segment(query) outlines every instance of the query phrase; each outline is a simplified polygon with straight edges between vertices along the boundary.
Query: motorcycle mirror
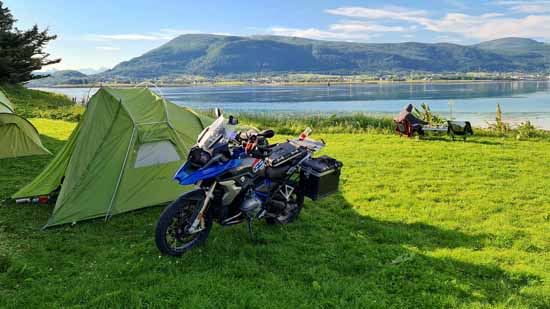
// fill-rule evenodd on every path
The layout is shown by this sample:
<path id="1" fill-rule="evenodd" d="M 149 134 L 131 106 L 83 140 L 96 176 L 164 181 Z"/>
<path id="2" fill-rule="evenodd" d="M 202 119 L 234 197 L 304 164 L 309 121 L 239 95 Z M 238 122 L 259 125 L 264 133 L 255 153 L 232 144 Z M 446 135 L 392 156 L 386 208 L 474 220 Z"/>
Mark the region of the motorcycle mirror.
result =
<path id="1" fill-rule="evenodd" d="M 218 119 L 221 115 L 222 117 L 222 112 L 220 108 L 215 108 L 215 115 Z"/>
<path id="2" fill-rule="evenodd" d="M 232 125 L 236 125 L 238 124 L 238 120 L 237 118 L 233 116 L 229 116 L 228 124 Z"/>

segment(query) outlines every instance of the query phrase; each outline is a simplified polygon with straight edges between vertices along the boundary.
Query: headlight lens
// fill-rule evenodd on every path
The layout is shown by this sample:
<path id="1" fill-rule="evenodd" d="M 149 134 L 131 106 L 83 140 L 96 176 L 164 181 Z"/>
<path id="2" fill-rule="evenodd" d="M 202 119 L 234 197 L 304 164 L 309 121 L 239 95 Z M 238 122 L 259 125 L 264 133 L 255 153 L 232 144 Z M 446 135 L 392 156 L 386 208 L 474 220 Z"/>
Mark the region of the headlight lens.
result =
<path id="1" fill-rule="evenodd" d="M 201 166 L 202 166 L 209 162 L 211 158 L 211 155 L 207 152 L 198 147 L 194 147 L 190 152 L 189 157 L 189 161 L 194 164 Z"/>

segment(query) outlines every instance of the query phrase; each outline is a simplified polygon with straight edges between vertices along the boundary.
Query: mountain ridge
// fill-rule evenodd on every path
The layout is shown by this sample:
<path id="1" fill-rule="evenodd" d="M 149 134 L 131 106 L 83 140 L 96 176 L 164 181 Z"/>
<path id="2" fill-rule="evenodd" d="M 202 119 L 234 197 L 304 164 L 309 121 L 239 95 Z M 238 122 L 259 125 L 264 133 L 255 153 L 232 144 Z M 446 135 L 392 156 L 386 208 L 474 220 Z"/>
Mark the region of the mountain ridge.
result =
<path id="1" fill-rule="evenodd" d="M 85 84 L 94 78 L 89 78 L 88 75 L 76 70 L 57 70 L 50 73 L 45 73 L 50 76 L 39 79 L 33 80 L 26 84 L 29 87 L 49 87 L 54 86 L 60 84 Z"/>
<path id="2" fill-rule="evenodd" d="M 120 63 L 111 69 L 102 73 L 88 76 L 90 80 L 103 81 L 123 79 L 134 81 L 163 78 L 168 79 L 188 75 L 214 77 L 225 76 L 275 75 L 279 74 L 304 73 L 343 75 L 404 72 L 420 72 L 433 73 L 481 71 L 490 72 L 545 72 L 550 70 L 550 45 L 526 38 L 504 38 L 471 45 L 462 45 L 450 43 L 426 43 L 414 42 L 392 43 L 364 43 L 318 40 L 293 37 L 268 35 L 232 36 L 209 34 L 183 34 L 166 43 L 139 56 Z"/>
<path id="3" fill-rule="evenodd" d="M 333 41 L 326 41 L 280 36 L 252 36 L 248 37 L 196 34 L 182 35 L 159 47 L 148 52 L 143 55 L 121 63 L 105 73 L 134 78 L 152 78 L 159 75 L 182 74 L 191 74 L 211 76 L 234 74 L 302 72 L 308 73 L 349 74 L 386 71 L 465 72 L 475 69 L 487 71 L 514 71 L 518 70 L 533 71 L 541 68 L 541 63 L 546 69 L 549 63 L 533 62 L 525 62 L 524 56 L 519 62 L 512 55 L 528 55 L 538 59 L 540 55 L 533 55 L 524 47 L 536 45 L 540 49 L 548 49 L 545 44 L 533 40 L 520 38 L 508 38 L 484 42 L 474 45 L 461 45 L 449 43 L 421 43 L 417 42 L 395 43 L 357 43 Z"/>

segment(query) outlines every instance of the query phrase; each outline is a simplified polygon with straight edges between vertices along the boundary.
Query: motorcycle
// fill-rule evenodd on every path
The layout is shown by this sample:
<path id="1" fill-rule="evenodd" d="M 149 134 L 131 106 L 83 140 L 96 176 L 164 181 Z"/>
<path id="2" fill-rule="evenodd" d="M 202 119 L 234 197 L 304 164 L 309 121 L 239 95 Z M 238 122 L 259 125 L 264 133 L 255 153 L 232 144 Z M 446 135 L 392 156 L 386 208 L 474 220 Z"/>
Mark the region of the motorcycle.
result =
<path id="1" fill-rule="evenodd" d="M 252 221 L 263 219 L 268 224 L 288 224 L 296 220 L 302 209 L 305 195 L 315 200 L 319 195 L 319 188 L 323 186 L 322 195 L 327 195 L 337 191 L 341 165 L 337 160 L 330 161 L 316 172 L 313 168 L 323 162 L 311 158 L 313 154 L 325 146 L 325 142 L 309 139 L 310 128 L 301 134 L 299 138 L 276 144 L 270 144 L 268 140 L 275 135 L 274 130 L 236 132 L 237 119 L 232 116 L 227 119 L 216 109 L 217 119 L 199 135 L 196 145 L 191 149 L 187 160 L 173 178 L 183 185 L 195 185 L 195 189 L 187 192 L 165 208 L 158 221 L 156 229 L 156 245 L 163 254 L 179 256 L 206 241 L 214 222 L 227 226 L 247 222 L 249 234 L 252 238 Z M 324 177 L 327 181 L 318 181 Z"/>

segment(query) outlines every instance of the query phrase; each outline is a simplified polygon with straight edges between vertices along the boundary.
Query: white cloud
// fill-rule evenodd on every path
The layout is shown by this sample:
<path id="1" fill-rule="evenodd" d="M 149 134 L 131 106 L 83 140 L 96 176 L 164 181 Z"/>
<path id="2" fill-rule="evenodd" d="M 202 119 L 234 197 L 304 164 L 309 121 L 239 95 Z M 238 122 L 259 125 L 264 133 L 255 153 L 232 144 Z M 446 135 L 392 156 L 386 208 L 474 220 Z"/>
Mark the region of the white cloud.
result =
<path id="1" fill-rule="evenodd" d="M 96 50 L 105 51 L 119 51 L 120 49 L 119 47 L 105 46 L 98 46 L 97 45 Z"/>
<path id="2" fill-rule="evenodd" d="M 161 29 L 157 32 L 151 32 L 143 34 L 138 34 L 134 33 L 130 34 L 95 34 L 83 36 L 85 40 L 94 41 L 165 41 L 170 40 L 180 35 L 188 33 L 198 33 L 195 31 L 180 29 L 174 29 L 164 28 L 166 29 Z"/>
<path id="3" fill-rule="evenodd" d="M 88 37 L 90 40 L 105 41 L 121 40 L 122 41 L 147 41 L 164 40 L 167 38 L 163 36 L 152 35 L 136 34 L 111 34 L 109 35 L 92 35 Z"/>
<path id="4" fill-rule="evenodd" d="M 407 8 L 395 6 L 389 6 L 380 9 L 376 8 L 360 7 L 344 7 L 333 9 L 331 9 L 324 11 L 330 14 L 351 17 L 357 17 L 375 19 L 385 19 L 383 18 L 398 20 L 409 20 L 414 21 L 427 15 L 427 12 L 423 10 L 411 10 Z"/>
<path id="5" fill-rule="evenodd" d="M 430 21 L 430 23 L 425 25 L 425 29 L 437 32 L 456 33 L 467 37 L 485 40 L 506 37 L 550 38 L 550 16 L 538 15 L 532 15 L 520 18 L 512 18 L 494 14 L 487 14 L 479 16 L 472 16 L 464 14 L 455 13 L 451 13 L 446 15 L 443 19 Z"/>
<path id="6" fill-rule="evenodd" d="M 349 21 L 349 22 L 333 24 L 329 27 L 330 31 L 338 31 L 350 33 L 357 32 L 402 32 L 407 30 L 404 27 L 398 26 L 387 26 L 369 23 L 364 22 L 360 21 Z"/>
<path id="7" fill-rule="evenodd" d="M 335 15 L 350 17 L 358 19 L 377 20 L 403 21 L 413 25 L 415 24 L 429 31 L 441 33 L 450 33 L 459 34 L 465 37 L 485 40 L 506 37 L 517 36 L 535 38 L 550 38 L 550 15 L 530 15 L 522 17 L 510 17 L 500 13 L 489 13 L 476 16 L 459 13 L 449 13 L 441 18 L 430 18 L 426 12 L 421 10 L 413 10 L 401 7 L 367 8 L 369 7 L 343 7 L 329 10 L 325 12 Z M 522 9 L 527 10 L 527 5 L 531 5 L 528 9 L 534 9 L 534 4 L 539 5 L 550 4 L 550 1 L 535 1 L 531 2 L 521 1 L 501 1 L 498 3 L 514 6 L 526 5 Z M 543 8 L 550 10 L 547 6 Z"/>
<path id="8" fill-rule="evenodd" d="M 539 38 L 550 39 L 550 16 L 536 15 L 531 15 L 526 17 L 517 19 L 509 18 L 504 18 L 487 21 L 480 26 L 479 29 L 470 29 L 470 33 L 472 37 L 476 37 L 482 39 L 490 39 L 506 37 L 516 37 Z"/>
<path id="9" fill-rule="evenodd" d="M 545 0 L 541 1 L 534 0 L 536 1 L 496 1 L 495 4 L 505 6 L 510 10 L 514 12 L 521 13 L 535 14 L 550 13 L 550 1 Z"/>
<path id="10" fill-rule="evenodd" d="M 298 37 L 314 39 L 337 40 L 344 40 L 342 41 L 352 40 L 363 41 L 369 39 L 369 34 L 360 32 L 358 34 L 357 32 L 353 33 L 341 32 L 325 31 L 314 28 L 302 29 L 295 28 L 277 27 L 270 27 L 269 32 L 276 35 Z"/>
<path id="11" fill-rule="evenodd" d="M 339 8 L 326 10 L 325 12 L 334 15 L 365 19 L 378 20 L 393 20 L 402 21 L 424 25 L 428 24 L 431 20 L 427 17 L 428 13 L 423 10 L 417 10 L 396 6 L 387 6 L 383 8 L 353 7 L 341 7 Z"/>
<path id="12" fill-rule="evenodd" d="M 319 39 L 345 41 L 365 41 L 372 38 L 380 36 L 379 33 L 392 32 L 405 32 L 411 30 L 401 26 L 389 26 L 373 23 L 355 20 L 350 20 L 329 25 L 328 30 L 323 30 L 316 28 L 301 28 L 271 27 L 268 31 L 273 34 L 278 35 L 300 37 L 314 39 Z"/>

